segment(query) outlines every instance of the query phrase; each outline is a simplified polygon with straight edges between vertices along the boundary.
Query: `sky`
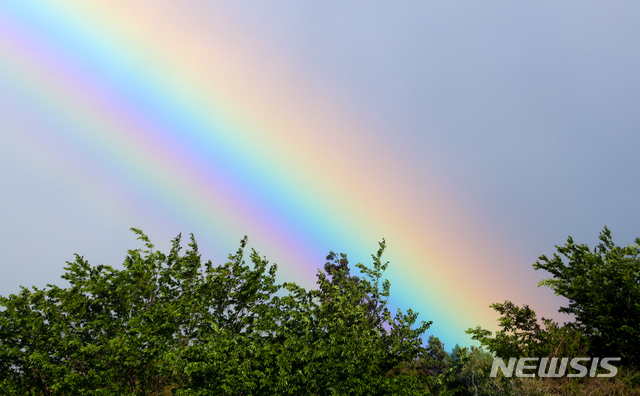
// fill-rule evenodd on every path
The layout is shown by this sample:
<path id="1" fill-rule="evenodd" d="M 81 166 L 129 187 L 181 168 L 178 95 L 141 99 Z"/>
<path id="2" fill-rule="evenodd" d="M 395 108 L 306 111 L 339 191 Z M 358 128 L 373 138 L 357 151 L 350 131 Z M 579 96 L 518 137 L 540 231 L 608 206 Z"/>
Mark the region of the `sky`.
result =
<path id="1" fill-rule="evenodd" d="M 59 0 L 10 0 L 0 3 L 0 240 L 2 250 L 0 296 L 18 292 L 20 286 L 60 284 L 65 265 L 77 252 L 91 262 L 120 268 L 127 251 L 143 246 L 129 229 L 141 228 L 162 251 L 176 235 L 194 233 L 204 258 L 222 264 L 246 234 L 251 246 L 279 266 L 278 278 L 311 288 L 329 250 L 347 253 L 352 263 L 367 263 L 385 237 L 392 307 L 417 311 L 420 319 L 434 322 L 426 334 L 438 336 L 448 348 L 472 343 L 464 330 L 480 325 L 495 331 L 497 315 L 488 305 L 506 300 L 529 305 L 541 316 L 567 321 L 557 310 L 566 301 L 536 284 L 547 275 L 531 269 L 540 254 L 550 255 L 570 237 L 594 247 L 604 226 L 611 228 L 615 243 L 626 246 L 640 235 L 640 157 L 636 154 L 640 143 L 640 3 L 629 1 L 402 1 L 347 1 Z"/>

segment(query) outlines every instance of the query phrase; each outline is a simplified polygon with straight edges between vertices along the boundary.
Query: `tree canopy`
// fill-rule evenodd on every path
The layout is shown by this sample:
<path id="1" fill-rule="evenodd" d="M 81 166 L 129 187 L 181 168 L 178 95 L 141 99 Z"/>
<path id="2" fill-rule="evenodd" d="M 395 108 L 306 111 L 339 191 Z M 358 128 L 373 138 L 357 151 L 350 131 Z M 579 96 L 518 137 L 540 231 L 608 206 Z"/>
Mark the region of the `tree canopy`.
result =
<path id="1" fill-rule="evenodd" d="M 0 298 L 0 394 L 13 395 L 437 395 L 447 396 L 573 394 L 640 394 L 638 371 L 609 383 L 537 382 L 501 376 L 489 377 L 493 356 L 509 357 L 621 356 L 629 367 L 638 366 L 640 319 L 640 270 L 639 265 L 640 239 L 628 247 L 615 246 L 606 227 L 594 251 L 570 239 L 551 259 L 541 256 L 534 266 L 554 276 L 541 282 L 570 301 L 561 311 L 575 315 L 575 322 L 563 325 L 543 318 L 540 322 L 530 306 L 519 307 L 509 301 L 492 305 L 501 315 L 497 334 L 480 327 L 466 331 L 486 349 L 456 347 L 448 354 L 437 337 L 430 336 L 425 346 L 422 337 L 432 322 L 418 322 L 418 314 L 409 309 L 392 313 L 389 307 L 391 285 L 383 276 L 389 263 L 381 260 L 387 244 L 382 240 L 369 266 L 357 263 L 358 276 L 353 274 L 346 254 L 329 252 L 323 269 L 317 271 L 317 287 L 307 290 L 294 283 L 276 283 L 277 268 L 254 250 L 247 252 L 247 237 L 241 240 L 239 249 L 224 265 L 202 260 L 193 234 L 185 251 L 179 234 L 166 254 L 157 250 L 140 230 L 133 229 L 145 247 L 128 251 L 121 270 L 105 265 L 92 266 L 80 254 L 64 268 L 68 287 L 22 288 L 19 293 Z"/>
<path id="2" fill-rule="evenodd" d="M 606 226 L 599 236 L 600 242 L 592 251 L 586 244 L 575 244 L 573 238 L 569 237 L 565 246 L 557 246 L 557 253 L 551 258 L 542 255 L 534 265 L 535 270 L 544 270 L 550 273 L 553 277 L 540 282 L 540 286 L 548 286 L 558 295 L 566 297 L 569 301 L 569 306 L 560 308 L 560 312 L 575 315 L 574 327 L 579 329 L 590 339 L 592 353 L 602 356 L 620 356 L 629 364 L 640 366 L 640 238 L 635 238 L 635 244 L 624 247 L 614 245 L 610 231 Z"/>
<path id="3" fill-rule="evenodd" d="M 142 231 L 132 229 L 144 243 L 145 249 L 129 250 L 122 270 L 103 265 L 91 266 L 81 255 L 68 264 L 62 278 L 69 282 L 69 287 L 21 288 L 20 293 L 0 298 L 0 389 L 3 394 L 66 395 L 158 395 L 171 388 L 175 394 L 190 395 L 327 395 L 338 394 L 361 395 L 425 394 L 425 382 L 407 370 L 426 352 L 421 337 L 431 323 L 417 323 L 417 314 L 409 310 L 392 315 L 387 306 L 391 284 L 381 278 L 388 264 L 381 261 L 386 244 L 382 241 L 370 267 L 358 263 L 361 277 L 351 276 L 346 255 L 328 254 L 326 271 L 318 270 L 318 289 L 306 290 L 294 283 L 276 284 L 277 268 L 252 249 L 249 265 L 245 261 L 246 236 L 241 242 L 239 250 L 225 264 L 214 266 L 210 261 L 203 263 L 193 234 L 186 251 L 182 252 L 180 235 L 174 239 L 169 254 L 157 251 Z"/>
<path id="4" fill-rule="evenodd" d="M 560 308 L 559 312 L 575 315 L 574 321 L 561 326 L 552 321 L 542 318 L 542 326 L 538 321 L 533 310 L 526 306 L 519 308 L 509 301 L 491 305 L 503 316 L 499 319 L 500 329 L 493 338 L 490 331 L 478 327 L 467 331 L 484 346 L 501 357 L 550 356 L 588 354 L 595 357 L 621 357 L 625 365 L 640 367 L 640 238 L 636 238 L 635 244 L 624 247 L 614 245 L 610 231 L 606 226 L 599 236 L 600 242 L 592 251 L 586 244 L 576 244 L 570 236 L 564 246 L 556 246 L 557 252 L 550 258 L 542 255 L 534 265 L 534 269 L 547 271 L 552 277 L 541 281 L 538 285 L 550 287 L 555 293 L 568 299 L 569 305 Z"/>

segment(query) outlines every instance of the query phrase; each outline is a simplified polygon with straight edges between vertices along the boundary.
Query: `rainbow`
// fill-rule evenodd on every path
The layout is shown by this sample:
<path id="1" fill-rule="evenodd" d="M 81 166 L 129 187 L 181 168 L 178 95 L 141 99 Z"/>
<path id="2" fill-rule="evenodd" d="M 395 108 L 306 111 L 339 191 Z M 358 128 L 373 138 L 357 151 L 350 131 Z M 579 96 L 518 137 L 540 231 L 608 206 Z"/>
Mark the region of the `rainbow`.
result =
<path id="1" fill-rule="evenodd" d="M 464 202 L 437 180 L 429 170 L 408 171 L 400 155 L 391 153 L 376 139 L 364 117 L 344 111 L 331 88 L 317 95 L 305 90 L 304 77 L 263 44 L 244 36 L 212 5 L 205 25 L 195 23 L 199 11 L 191 3 L 116 0 L 87 2 L 79 0 L 36 1 L 10 0 L 0 2 L 0 81 L 36 115 L 47 119 L 52 129 L 33 141 L 34 147 L 58 141 L 61 149 L 77 153 L 90 171 L 103 176 L 117 189 L 132 191 L 146 204 L 157 206 L 186 231 L 205 230 L 196 237 L 234 249 L 245 233 L 260 252 L 279 264 L 283 280 L 293 280 L 311 288 L 329 250 L 348 252 L 352 260 L 367 263 L 382 236 L 387 239 L 393 306 L 418 311 L 421 319 L 435 321 L 429 333 L 439 337 L 449 346 L 471 343 L 463 330 L 479 325 L 493 329 L 496 318 L 487 306 L 517 292 L 517 286 L 507 286 L 509 273 L 495 274 L 516 255 L 501 249 L 490 228 L 464 209 Z M 69 187 L 62 168 L 41 170 L 63 188 Z M 99 202 L 107 216 L 124 216 L 114 204 Z"/>

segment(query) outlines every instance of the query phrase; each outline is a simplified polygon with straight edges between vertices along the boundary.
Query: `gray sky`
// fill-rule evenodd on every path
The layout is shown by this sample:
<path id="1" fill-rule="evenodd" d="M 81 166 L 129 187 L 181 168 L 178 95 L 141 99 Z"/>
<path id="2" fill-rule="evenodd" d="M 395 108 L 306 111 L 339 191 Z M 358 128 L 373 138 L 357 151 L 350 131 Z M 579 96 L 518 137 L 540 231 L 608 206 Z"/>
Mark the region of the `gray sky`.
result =
<path id="1" fill-rule="evenodd" d="M 595 245 L 599 231 L 607 224 L 618 244 L 627 245 L 640 235 L 640 157 L 637 153 L 640 142 L 640 3 L 632 1 L 400 1 L 221 1 L 211 2 L 192 0 L 184 4 L 205 25 L 211 12 L 224 12 L 230 23 L 245 36 L 264 44 L 274 57 L 285 60 L 288 68 L 303 77 L 310 95 L 330 93 L 345 113 L 354 114 L 371 127 L 369 138 L 386 146 L 390 156 L 412 175 L 415 184 L 407 194 L 428 194 L 431 179 L 448 188 L 479 223 L 485 223 L 498 240 L 518 253 L 523 276 L 531 278 L 531 295 L 542 301 L 524 301 L 546 316 L 553 315 L 560 303 L 547 291 L 534 291 L 536 282 L 545 275 L 532 272 L 530 266 L 540 254 L 549 254 L 571 234 L 577 242 Z M 94 264 L 121 262 L 133 239 L 127 228 L 135 226 L 145 229 L 161 247 L 179 232 L 198 232 L 159 207 L 140 205 L 136 191 L 117 189 L 119 181 L 86 158 L 80 147 L 69 147 L 35 131 L 56 130 L 47 113 L 30 114 L 29 96 L 0 67 L 0 238 L 3 254 L 0 295 L 18 292 L 18 286 L 58 282 L 61 266 L 75 251 L 88 256 Z M 205 252 L 221 259 L 232 250 L 205 247 Z M 108 199 L 111 210 L 123 215 L 114 217 L 101 211 Z M 9 136 L 18 123 L 24 135 Z M 55 175 L 69 174 L 62 185 Z"/>
<path id="2" fill-rule="evenodd" d="M 505 235 L 516 234 L 526 237 L 521 247 L 536 255 L 564 242 L 568 234 L 591 243 L 606 223 L 621 243 L 630 243 L 638 233 L 640 185 L 638 147 L 640 140 L 640 51 L 639 4 L 635 2 L 557 1 L 514 2 L 507 1 L 301 2 L 224 2 L 225 6 L 251 35 L 268 39 L 309 74 L 310 89 L 326 83 L 342 94 L 344 103 L 383 125 L 377 136 L 414 166 L 427 170 L 437 166 L 437 175 L 456 189 L 485 217 L 501 224 Z"/>

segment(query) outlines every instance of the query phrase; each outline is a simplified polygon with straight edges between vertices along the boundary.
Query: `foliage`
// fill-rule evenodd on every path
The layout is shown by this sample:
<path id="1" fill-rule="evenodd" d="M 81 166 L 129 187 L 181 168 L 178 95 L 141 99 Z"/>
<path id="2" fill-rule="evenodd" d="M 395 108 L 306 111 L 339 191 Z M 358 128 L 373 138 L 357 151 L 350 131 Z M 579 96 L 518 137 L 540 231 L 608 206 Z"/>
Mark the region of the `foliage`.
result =
<path id="1" fill-rule="evenodd" d="M 2 386 L 16 394 L 153 394 L 162 390 L 172 379 L 163 362 L 166 353 L 187 342 L 193 330 L 189 326 L 193 300 L 190 296 L 191 282 L 196 272 L 194 254 L 178 258 L 179 238 L 174 241 L 174 247 L 169 256 L 153 251 L 153 247 L 142 233 L 135 230 L 146 243 L 145 257 L 138 250 L 130 251 L 124 263 L 124 270 L 116 270 L 107 266 L 91 267 L 83 257 L 76 255 L 76 260 L 68 265 L 62 278 L 70 283 L 69 289 L 49 285 L 49 289 L 23 288 L 19 294 L 1 298 L 0 303 L 4 308 L 0 315 L 0 362 L 6 369 L 2 371 Z"/>
<path id="2" fill-rule="evenodd" d="M 429 324 L 425 322 L 413 330 L 417 315 L 410 311 L 392 316 L 386 307 L 390 285 L 386 280 L 379 290 L 380 278 L 387 265 L 380 261 L 385 246 L 382 242 L 371 269 L 359 263 L 363 278 L 350 276 L 346 255 L 329 254 L 325 272 L 318 272 L 318 290 L 307 291 L 294 284 L 282 285 L 289 292 L 285 296 L 272 298 L 269 309 L 263 312 L 256 323 L 256 332 L 233 332 L 220 328 L 189 348 L 176 365 L 184 376 L 177 394 L 192 395 L 219 394 L 286 395 L 330 395 L 334 394 L 363 395 L 420 394 L 424 393 L 424 385 L 418 378 L 407 375 L 386 375 L 405 363 L 411 361 L 423 351 L 420 337 Z"/>
<path id="3" fill-rule="evenodd" d="M 619 247 L 613 243 L 609 229 L 605 227 L 600 236 L 601 243 L 592 251 L 585 245 L 576 245 L 570 236 L 565 246 L 557 247 L 558 253 L 550 259 L 543 255 L 534 265 L 535 270 L 543 269 L 551 273 L 552 278 L 541 281 L 539 285 L 548 286 L 569 300 L 569 306 L 560 308 L 561 312 L 575 315 L 575 321 L 561 326 L 542 317 L 542 327 L 535 316 L 535 312 L 527 306 L 520 308 L 508 301 L 490 306 L 502 315 L 499 322 L 501 328 L 492 339 L 490 331 L 478 327 L 467 331 L 472 337 L 498 356 L 505 357 L 540 356 L 622 356 L 625 364 L 637 366 L 640 362 L 640 296 L 640 238 L 636 239 L 637 246 Z M 564 262 L 563 257 L 569 262 Z"/>
<path id="4" fill-rule="evenodd" d="M 502 315 L 498 320 L 501 330 L 497 331 L 493 339 L 491 331 L 477 327 L 466 331 L 475 340 L 479 341 L 481 345 L 497 356 L 502 358 L 519 357 L 537 357 L 544 356 L 551 357 L 584 356 L 588 354 L 589 347 L 587 338 L 578 330 L 570 326 L 561 326 L 549 319 L 541 318 L 542 326 L 539 322 L 534 311 L 526 304 L 521 308 L 515 305 L 510 301 L 506 301 L 502 304 L 496 303 L 490 306 Z"/>
<path id="5" fill-rule="evenodd" d="M 448 354 L 440 340 L 432 335 L 424 346 L 421 338 L 432 322 L 417 323 L 417 312 L 389 312 L 390 283 L 382 277 L 389 263 L 381 260 L 386 246 L 383 239 L 370 267 L 357 263 L 358 276 L 352 275 L 347 255 L 330 252 L 323 270 L 317 272 L 317 289 L 306 290 L 295 283 L 276 284 L 277 267 L 253 250 L 245 263 L 246 236 L 241 242 L 239 250 L 223 265 L 202 262 L 194 236 L 183 253 L 180 235 L 174 239 L 169 254 L 159 253 L 141 231 L 133 229 L 146 248 L 129 251 L 121 271 L 108 266 L 91 266 L 81 255 L 67 265 L 64 277 L 69 287 L 23 288 L 18 294 L 0 298 L 0 393 L 10 395 L 440 395 L 444 396 L 489 395 L 571 395 L 640 394 L 640 374 L 632 367 L 620 367 L 620 374 L 614 378 L 543 378 L 489 377 L 493 357 L 582 356 L 605 351 L 608 356 L 623 355 L 628 363 L 638 362 L 638 258 L 639 246 L 620 247 L 614 246 L 606 227 L 599 245 L 593 252 L 571 240 L 557 251 L 568 261 L 566 265 L 558 254 L 551 259 L 541 256 L 535 267 L 551 272 L 554 277 L 541 282 L 569 299 L 570 305 L 560 310 L 576 315 L 576 323 L 562 326 L 543 317 L 539 322 L 530 306 L 519 307 L 508 301 L 491 305 L 501 315 L 497 334 L 479 327 L 466 331 L 483 347 L 455 348 Z"/>
<path id="6" fill-rule="evenodd" d="M 576 315 L 574 327 L 580 329 L 590 341 L 593 354 L 604 356 L 622 356 L 626 364 L 640 366 L 640 238 L 636 238 L 635 244 L 624 247 L 617 246 L 613 243 L 610 230 L 606 226 L 600 234 L 600 244 L 591 251 L 586 244 L 577 245 L 570 236 L 565 246 L 557 247 L 557 253 L 550 259 L 542 255 L 534 265 L 535 270 L 542 269 L 552 274 L 552 278 L 541 281 L 540 285 L 551 287 L 556 293 L 569 299 L 569 306 L 560 308 L 560 312 Z M 564 263 L 563 256 L 568 262 Z"/>
<path id="7" fill-rule="evenodd" d="M 501 357 L 539 356 L 537 353 L 543 340 L 543 331 L 536 318 L 535 312 L 526 305 L 521 308 L 517 307 L 510 300 L 503 303 L 495 303 L 490 306 L 502 315 L 499 319 L 499 327 L 502 329 L 496 332 L 495 338 L 491 338 L 492 333 L 488 330 L 482 329 L 479 326 L 475 329 L 470 329 L 466 332 L 472 335 L 472 339 L 477 340 L 490 351 Z"/>
<path id="8" fill-rule="evenodd" d="M 483 384 L 503 384 L 502 389 L 509 389 L 510 394 L 545 395 L 588 395 L 640 394 L 640 381 L 637 369 L 640 358 L 640 282 L 640 238 L 635 239 L 637 244 L 619 248 L 612 242 L 610 230 L 606 226 L 600 236 L 601 243 L 592 251 L 585 245 L 576 245 L 570 236 L 565 246 L 557 247 L 558 253 L 550 259 L 542 255 L 534 265 L 535 270 L 542 269 L 552 273 L 552 278 L 541 281 L 539 285 L 549 286 L 558 294 L 569 299 L 569 306 L 560 308 L 561 312 L 575 315 L 575 322 L 562 325 L 542 317 L 539 322 L 534 311 L 525 304 L 521 309 L 509 301 L 490 305 L 502 315 L 498 320 L 500 329 L 493 338 L 491 331 L 477 327 L 466 331 L 484 347 L 499 357 L 573 357 L 592 356 L 623 357 L 623 365 L 615 378 L 504 378 L 499 382 L 486 378 Z M 470 363 L 465 363 L 459 373 L 464 373 Z M 469 371 L 478 374 L 477 369 Z M 461 389 L 471 389 L 467 386 Z"/>
<path id="9" fill-rule="evenodd" d="M 318 271 L 318 288 L 308 291 L 292 283 L 277 285 L 275 279 L 277 268 L 252 250 L 250 265 L 244 262 L 245 236 L 239 250 L 223 265 L 203 264 L 193 234 L 187 252 L 181 253 L 181 236 L 175 237 L 169 255 L 158 252 L 141 231 L 132 229 L 145 244 L 146 250 L 129 250 L 122 271 L 106 266 L 91 266 L 81 255 L 67 265 L 63 278 L 69 282 L 69 287 L 23 288 L 19 294 L 0 298 L 0 393 L 20 395 L 153 395 L 170 389 L 180 395 L 305 395 L 394 395 L 427 394 L 425 376 L 415 375 L 415 363 L 428 349 L 422 345 L 421 337 L 431 322 L 416 325 L 417 314 L 409 310 L 392 315 L 387 306 L 390 284 L 381 277 L 388 264 L 380 261 L 386 245 L 382 241 L 371 268 L 358 263 L 362 277 L 351 276 L 346 255 L 329 254 L 325 272 Z"/>
<path id="10" fill-rule="evenodd" d="M 489 376 L 491 370 L 493 359 L 493 355 L 480 348 L 473 347 L 467 348 L 456 348 L 452 353 L 452 361 L 447 389 L 451 391 L 450 395 L 459 396 L 483 396 L 506 395 L 522 395 L 521 388 L 521 382 L 513 378 L 506 378 L 500 373 L 495 379 Z"/>

